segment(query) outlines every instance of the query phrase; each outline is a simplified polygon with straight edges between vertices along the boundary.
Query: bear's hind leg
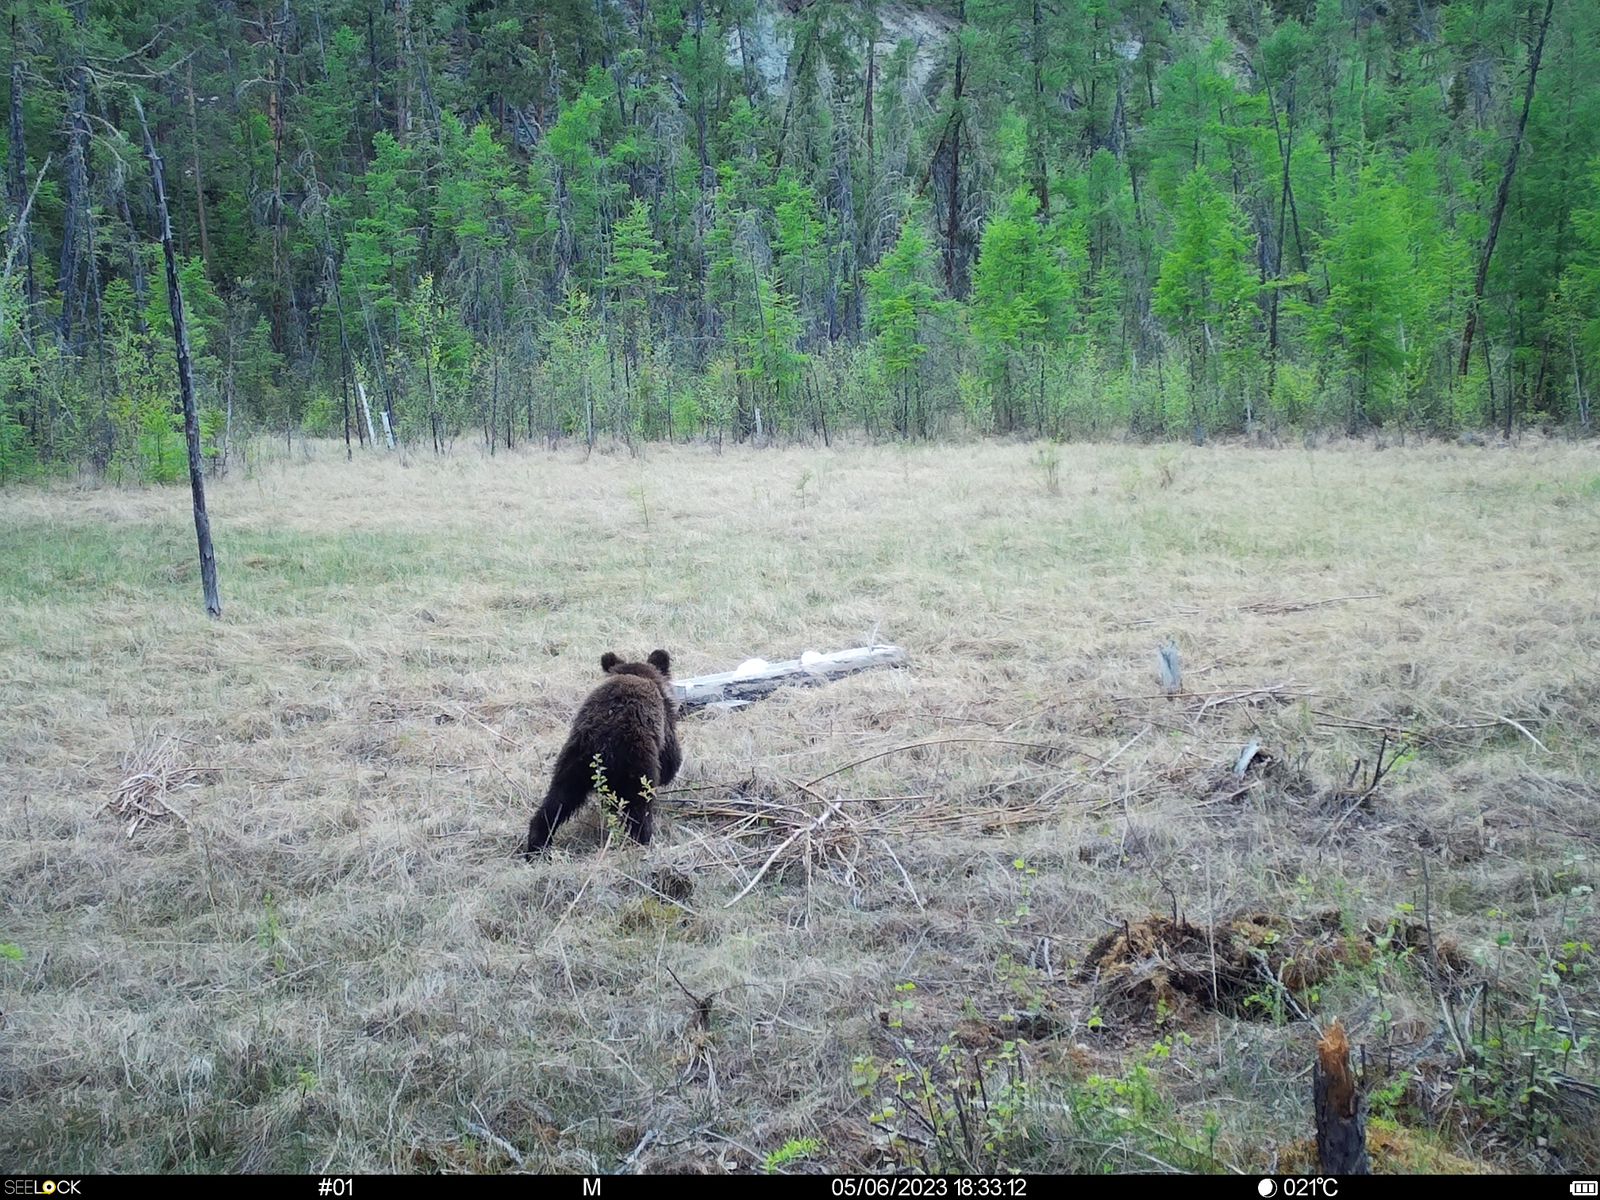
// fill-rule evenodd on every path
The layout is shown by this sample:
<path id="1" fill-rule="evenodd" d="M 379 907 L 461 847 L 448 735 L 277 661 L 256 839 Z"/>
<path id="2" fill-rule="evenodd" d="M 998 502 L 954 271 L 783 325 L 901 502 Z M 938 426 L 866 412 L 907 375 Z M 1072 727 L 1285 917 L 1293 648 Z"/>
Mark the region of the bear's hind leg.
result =
<path id="1" fill-rule="evenodd" d="M 681 767 L 682 755 L 675 729 L 669 725 L 659 755 L 659 778 L 660 786 L 670 785 Z"/>
<path id="2" fill-rule="evenodd" d="M 641 845 L 649 845 L 653 834 L 653 793 L 660 780 L 659 769 L 651 767 L 644 771 L 627 777 L 623 785 L 617 789 L 623 806 L 621 816 L 624 829 L 632 839 Z"/>
<path id="3" fill-rule="evenodd" d="M 531 819 L 526 854 L 531 857 L 540 853 L 546 849 L 554 833 L 583 803 L 591 789 L 591 782 L 580 756 L 570 746 L 563 749 L 556 762 L 546 799 Z"/>

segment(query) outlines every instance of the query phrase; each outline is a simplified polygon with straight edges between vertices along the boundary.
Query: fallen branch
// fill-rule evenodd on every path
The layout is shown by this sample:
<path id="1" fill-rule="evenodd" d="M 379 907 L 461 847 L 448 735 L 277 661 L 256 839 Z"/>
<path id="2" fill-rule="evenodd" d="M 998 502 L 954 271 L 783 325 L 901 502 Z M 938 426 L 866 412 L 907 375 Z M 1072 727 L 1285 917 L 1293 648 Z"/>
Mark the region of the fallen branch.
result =
<path id="1" fill-rule="evenodd" d="M 1520 723 L 1511 718 L 1503 716 L 1495 716 L 1495 721 L 1509 726 L 1522 734 L 1541 750 L 1548 753 L 1548 749 L 1539 739 Z"/>
<path id="2" fill-rule="evenodd" d="M 493 1132 L 483 1123 L 469 1121 L 464 1123 L 464 1127 L 468 1133 L 490 1143 L 502 1152 L 519 1168 L 525 1165 L 524 1156 L 509 1142 Z"/>
<path id="3" fill-rule="evenodd" d="M 847 886 L 860 889 L 870 879 L 895 879 L 920 909 L 925 904 L 895 846 L 915 844 L 918 837 L 934 834 L 967 835 L 1041 823 L 1051 810 L 1044 798 L 993 806 L 931 792 L 880 795 L 828 796 L 817 785 L 856 766 L 909 749 L 947 744 L 1003 745 L 1050 751 L 1064 747 L 1000 739 L 946 738 L 895 746 L 857 759 L 812 780 L 780 780 L 770 790 L 749 779 L 741 785 L 751 791 L 706 798 L 689 791 L 671 798 L 677 818 L 712 822 L 716 838 L 708 839 L 689 829 L 698 846 L 698 866 L 716 865 L 729 873 L 738 892 L 724 906 L 731 907 L 746 898 L 764 879 L 790 867 L 803 866 L 808 887 L 816 870 Z"/>
<path id="4" fill-rule="evenodd" d="M 737 670 L 673 681 L 673 690 L 684 710 L 711 706 L 736 708 L 762 698 L 785 686 L 818 686 L 868 669 L 903 666 L 908 661 L 905 651 L 895 646 L 876 645 L 839 651 L 828 655 L 807 655 L 799 659 L 768 663 L 758 659 Z"/>
<path id="5" fill-rule="evenodd" d="M 780 843 L 771 853 L 753 877 L 739 893 L 726 903 L 724 907 L 731 907 L 746 896 L 758 884 L 781 854 L 786 849 L 804 834 L 809 834 L 822 828 L 830 818 L 840 811 L 835 807 L 830 805 L 809 825 L 798 828 Z"/>
<path id="6" fill-rule="evenodd" d="M 890 755 L 913 749 L 936 745 L 953 744 L 1003 745 L 1038 750 L 1057 750 L 1062 748 L 1043 744 L 1001 739 L 967 738 L 957 737 L 925 740 L 894 747 L 853 761 L 825 774 L 806 781 L 805 788 L 821 782 L 855 767 Z"/>
<path id="7" fill-rule="evenodd" d="M 1119 757 L 1135 743 L 1150 731 L 1150 726 L 1147 725 L 1121 745 L 1116 751 L 1103 761 L 1093 774 L 1099 774 L 1105 770 Z"/>
<path id="8" fill-rule="evenodd" d="M 695 1006 L 697 1023 L 701 1029 L 709 1029 L 713 1001 L 720 992 L 714 991 L 702 997 L 688 989 L 669 964 L 663 961 L 662 965 L 674 982 Z"/>
<path id="9" fill-rule="evenodd" d="M 1372 593 L 1339 596 L 1307 601 L 1262 601 L 1242 606 L 1242 611 L 1268 615 L 1276 615 L 1307 610 L 1332 604 L 1381 598 L 1380 594 Z"/>
<path id="10" fill-rule="evenodd" d="M 1391 722 L 1367 720 L 1313 708 L 1310 712 L 1319 719 L 1316 723 L 1326 728 L 1337 728 L 1390 734 L 1423 743 L 1437 742 L 1448 735 L 1476 732 L 1493 729 L 1504 723 L 1504 719 L 1496 718 L 1483 721 L 1447 724 L 1424 729 L 1417 729 Z"/>
<path id="11" fill-rule="evenodd" d="M 1319 693 L 1291 690 L 1291 682 L 1246 689 L 1221 689 L 1208 692 L 1186 692 L 1180 698 L 1186 701 L 1205 701 L 1205 707 L 1236 702 L 1259 696 L 1266 697 L 1312 697 Z M 1110 702 L 1117 704 L 1156 699 L 1171 699 L 1172 693 L 1162 693 L 1116 696 L 1110 698 Z"/>

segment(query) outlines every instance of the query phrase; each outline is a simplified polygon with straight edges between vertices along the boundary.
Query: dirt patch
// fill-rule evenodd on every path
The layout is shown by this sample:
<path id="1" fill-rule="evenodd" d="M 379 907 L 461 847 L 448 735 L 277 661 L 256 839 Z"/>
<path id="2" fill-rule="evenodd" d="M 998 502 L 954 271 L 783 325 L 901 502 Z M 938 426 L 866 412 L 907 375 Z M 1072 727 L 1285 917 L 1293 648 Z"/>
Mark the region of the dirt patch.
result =
<path id="1" fill-rule="evenodd" d="M 1297 1004 L 1299 996 L 1343 967 L 1367 965 L 1380 945 L 1413 952 L 1445 976 L 1464 976 L 1471 966 L 1454 942 L 1430 939 L 1425 928 L 1410 922 L 1373 922 L 1352 934 L 1338 910 L 1328 910 L 1304 919 L 1254 911 L 1241 914 L 1209 927 L 1163 916 L 1152 916 L 1108 932 L 1091 946 L 1076 977 L 1081 982 L 1092 982 L 1104 1016 L 1126 1021 L 1175 1016 L 1197 1006 L 1239 1017 L 1260 1019 Z"/>

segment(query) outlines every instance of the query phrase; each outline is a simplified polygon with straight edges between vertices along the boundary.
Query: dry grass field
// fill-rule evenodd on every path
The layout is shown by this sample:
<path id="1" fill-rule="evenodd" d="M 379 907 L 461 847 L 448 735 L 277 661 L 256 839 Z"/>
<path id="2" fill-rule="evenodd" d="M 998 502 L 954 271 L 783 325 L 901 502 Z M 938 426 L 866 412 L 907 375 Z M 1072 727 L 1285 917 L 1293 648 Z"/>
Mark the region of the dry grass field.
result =
<path id="1" fill-rule="evenodd" d="M 331 445 L 216 482 L 210 491 L 226 615 L 203 616 L 186 490 L 54 486 L 0 493 L 0 1155 L 7 1171 L 723 1171 L 1304 1169 L 1314 1040 L 1336 1015 L 1364 1053 L 1378 1170 L 1591 1170 L 1600 1165 L 1595 895 L 1600 779 L 1600 458 L 1592 448 L 1537 442 L 1517 449 L 966 447 L 767 451 L 653 448 L 642 458 L 569 452 L 345 461 Z M 595 806 L 562 830 L 550 859 L 529 866 L 516 855 L 572 711 L 599 678 L 599 654 L 669 648 L 680 676 L 865 643 L 874 636 L 907 648 L 911 664 L 682 721 L 685 760 L 648 850 L 612 841 Z M 1161 695 L 1156 650 L 1171 636 L 1183 653 L 1183 694 Z"/>

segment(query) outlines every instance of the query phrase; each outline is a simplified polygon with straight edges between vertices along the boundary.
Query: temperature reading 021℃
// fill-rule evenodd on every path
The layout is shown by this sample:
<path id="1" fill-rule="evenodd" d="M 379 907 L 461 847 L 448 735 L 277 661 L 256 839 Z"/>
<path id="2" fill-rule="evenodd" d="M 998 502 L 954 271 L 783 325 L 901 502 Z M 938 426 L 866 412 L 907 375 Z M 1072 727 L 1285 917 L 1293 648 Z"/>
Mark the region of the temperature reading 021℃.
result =
<path id="1" fill-rule="evenodd" d="M 1262 1178 L 1257 1185 L 1258 1195 L 1264 1199 L 1279 1196 L 1292 1200 L 1318 1200 L 1337 1197 L 1339 1190 L 1337 1177 L 1288 1177 L 1280 1180 Z"/>

